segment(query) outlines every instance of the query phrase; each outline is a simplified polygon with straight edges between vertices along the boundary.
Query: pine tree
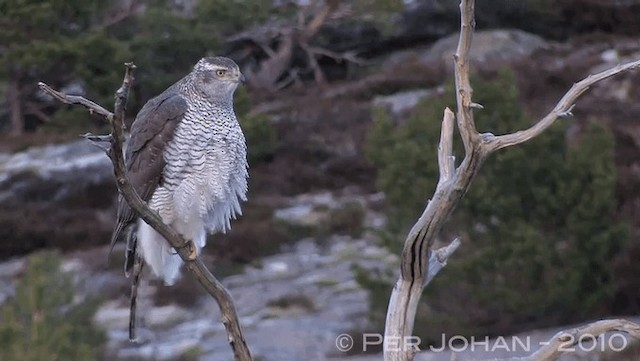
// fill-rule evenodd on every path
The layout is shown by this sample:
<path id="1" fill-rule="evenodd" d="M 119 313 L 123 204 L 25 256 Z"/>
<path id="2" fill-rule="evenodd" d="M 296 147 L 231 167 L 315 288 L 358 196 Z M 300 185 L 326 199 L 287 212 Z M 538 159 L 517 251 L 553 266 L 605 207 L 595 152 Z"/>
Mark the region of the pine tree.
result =
<path id="1" fill-rule="evenodd" d="M 51 251 L 30 256 L 25 274 L 18 283 L 15 296 L 0 308 L 0 359 L 4 361 L 37 361 L 48 360 L 87 361 L 99 359 L 104 338 L 103 334 L 91 326 L 91 318 L 95 311 L 97 303 L 89 300 L 79 304 L 74 304 L 74 291 L 70 275 L 60 271 L 60 257 Z"/>
<path id="2" fill-rule="evenodd" d="M 112 100 L 112 90 L 116 88 L 121 76 L 114 72 L 126 59 L 126 46 L 111 38 L 100 22 L 109 2 L 97 0 L 53 0 L 5 0 L 0 3 L 0 44 L 5 44 L 6 48 L 0 51 L 0 81 L 7 81 L 7 95 L 11 133 L 17 135 L 28 129 L 33 129 L 49 119 L 43 109 L 42 103 L 37 97 L 37 81 L 44 81 L 58 88 L 74 82 L 81 83 L 86 82 L 88 95 L 97 101 Z M 69 114 L 60 113 L 56 115 L 63 123 L 69 120 Z M 104 97 L 108 87 L 109 97 Z"/>

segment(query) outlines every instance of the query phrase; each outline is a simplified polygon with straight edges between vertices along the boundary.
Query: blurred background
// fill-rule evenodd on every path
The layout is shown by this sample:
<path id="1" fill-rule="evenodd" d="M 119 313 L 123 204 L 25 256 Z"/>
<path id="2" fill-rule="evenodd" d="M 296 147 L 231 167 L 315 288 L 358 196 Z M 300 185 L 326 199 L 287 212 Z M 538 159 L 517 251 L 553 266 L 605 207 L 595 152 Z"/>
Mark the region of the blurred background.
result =
<path id="1" fill-rule="evenodd" d="M 112 108 L 113 94 L 122 81 L 125 60 L 138 65 L 127 111 L 129 125 L 143 103 L 183 76 L 204 55 L 225 55 L 237 61 L 249 82 L 236 93 L 235 107 L 249 145 L 250 189 L 243 216 L 226 235 L 211 235 L 203 259 L 232 292 L 255 360 L 380 360 L 379 347 L 362 347 L 360 334 L 382 332 L 389 294 L 397 275 L 403 239 L 421 212 L 437 183 L 436 149 L 444 106 L 455 107 L 451 57 L 456 46 L 459 23 L 458 2 L 446 0 L 261 1 L 215 0 L 0 0 L 0 360 L 228 360 L 231 354 L 215 303 L 187 275 L 173 288 L 148 279 L 141 291 L 141 343 L 127 342 L 129 282 L 122 273 L 123 250 L 120 245 L 109 258 L 107 248 L 115 218 L 116 191 L 108 158 L 78 135 L 110 132 L 104 121 L 81 108 L 62 105 L 37 90 L 38 80 L 70 94 L 79 94 Z M 517 334 L 549 338 L 557 328 L 618 315 L 637 321 L 640 308 L 640 72 L 631 72 L 595 85 L 578 102 L 571 118 L 561 119 L 536 140 L 492 156 L 440 236 L 443 243 L 460 236 L 463 245 L 424 293 L 414 331 L 426 348 L 454 335 L 496 337 Z M 619 63 L 640 58 L 640 0 L 479 0 L 476 6 L 477 29 L 472 48 L 474 100 L 485 107 L 476 113 L 478 130 L 501 134 L 524 128 L 547 113 L 575 81 Z M 594 352 L 588 360 L 640 360 L 640 345 L 635 342 L 622 352 Z M 343 332 L 354 336 L 355 345 L 348 353 L 336 349 L 335 338 Z M 449 360 L 449 352 L 417 357 L 431 360 Z M 463 158 L 459 141 L 455 153 Z"/>

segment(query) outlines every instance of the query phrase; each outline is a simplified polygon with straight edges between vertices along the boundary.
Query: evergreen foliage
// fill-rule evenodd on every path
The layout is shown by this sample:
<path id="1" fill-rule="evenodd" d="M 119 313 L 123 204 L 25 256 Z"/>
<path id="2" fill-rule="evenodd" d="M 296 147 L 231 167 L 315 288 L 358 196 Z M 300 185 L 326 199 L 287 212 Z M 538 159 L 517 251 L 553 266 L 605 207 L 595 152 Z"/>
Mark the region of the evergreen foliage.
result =
<path id="1" fill-rule="evenodd" d="M 192 16 L 187 16 L 172 8 L 167 0 L 152 0 L 141 14 L 131 16 L 110 27 L 100 25 L 109 9 L 109 3 L 102 1 L 72 1 L 8 0 L 0 3 L 0 22 L 3 30 L 0 34 L 0 43 L 8 44 L 7 51 L 0 51 L 0 89 L 4 80 L 18 82 L 21 95 L 21 107 L 26 110 L 25 102 L 38 103 L 42 101 L 35 98 L 37 81 L 44 81 L 58 88 L 74 83 L 85 89 L 88 97 L 109 108 L 113 102 L 113 94 L 122 81 L 122 63 L 132 60 L 138 67 L 129 108 L 132 117 L 148 99 L 158 94 L 187 73 L 202 56 L 217 54 L 226 35 L 282 14 L 273 11 L 275 5 L 262 1 L 235 1 L 203 0 L 199 2 Z M 270 159 L 277 145 L 277 136 L 274 126 L 263 116 L 250 115 L 250 97 L 241 86 L 236 97 L 236 109 L 248 142 L 249 162 L 253 164 Z M 89 130 L 96 132 L 104 131 L 108 125 L 98 118 L 92 124 L 85 110 L 78 107 L 69 107 L 54 103 L 53 108 L 45 111 L 50 114 L 51 122 L 27 124 L 27 129 L 39 129 L 50 132 L 64 132 L 83 133 Z M 4 25 L 10 28 L 7 32 Z"/>
<path id="2" fill-rule="evenodd" d="M 616 171 L 613 158 L 614 140 L 608 128 L 595 124 L 590 124 L 576 144 L 568 144 L 565 139 L 567 123 L 561 119 L 541 136 L 523 145 L 501 151 L 489 158 L 457 211 L 443 232 L 446 240 L 453 234 L 467 236 L 462 249 L 428 288 L 431 308 L 429 318 L 442 320 L 444 330 L 453 328 L 458 332 L 474 332 L 478 326 L 483 333 L 509 332 L 515 327 L 548 325 L 554 322 L 570 322 L 605 312 L 614 292 L 612 261 L 621 251 L 627 238 L 627 226 L 614 222 Z M 422 101 L 405 122 L 397 126 L 387 113 L 379 109 L 374 113 L 375 123 L 369 134 L 367 152 L 378 171 L 378 185 L 385 193 L 392 208 L 390 224 L 396 225 L 393 247 L 399 251 L 406 229 L 417 219 L 438 180 L 437 151 L 443 108 L 453 105 L 453 86 L 449 85 L 445 96 Z M 513 75 L 506 70 L 493 80 L 473 79 L 475 100 L 486 108 L 476 113 L 478 131 L 502 134 L 526 127 L 532 123 L 523 110 Z M 456 139 L 455 152 L 459 163 L 463 154 L 460 140 Z M 430 320 L 429 329 L 442 331 Z"/>
<path id="3" fill-rule="evenodd" d="M 70 275 L 60 271 L 60 257 L 52 252 L 33 254 L 28 260 L 28 266 L 24 275 L 17 285 L 15 297 L 0 307 L 0 359 L 4 361 L 37 361 L 48 360 L 87 361 L 100 359 L 104 335 L 91 326 L 91 318 L 95 312 L 97 303 L 93 301 L 85 301 L 79 304 L 74 303 L 74 292 Z"/>
<path id="4" fill-rule="evenodd" d="M 26 122 L 23 130 L 35 130 L 44 125 L 44 130 L 58 132 L 86 130 L 88 117 L 82 110 L 54 104 L 43 106 L 42 100 L 37 97 L 37 81 L 43 81 L 57 88 L 72 85 L 72 94 L 84 90 L 87 97 L 108 107 L 112 104 L 114 92 L 122 81 L 122 63 L 132 61 L 140 68 L 136 75 L 135 89 L 128 109 L 135 114 L 145 101 L 159 93 L 190 71 L 193 65 L 203 56 L 219 54 L 222 42 L 226 36 L 280 14 L 271 3 L 257 0 L 241 1 L 200 0 L 193 14 L 179 13 L 167 0 L 151 0 L 140 14 L 132 14 L 114 23 L 105 20 L 116 4 L 99 0 L 80 1 L 7 0 L 0 2 L 0 44 L 7 44 L 0 47 L 0 90 L 10 83 L 18 85 L 20 107 Z M 34 105 L 49 116 L 51 121 L 44 124 L 42 120 L 29 115 Z M 0 112 L 0 126 L 8 127 L 8 103 L 4 113 Z"/>
<path id="5" fill-rule="evenodd" d="M 37 104 L 39 100 L 35 97 L 37 81 L 44 81 L 57 87 L 75 82 L 82 83 L 87 80 L 87 94 L 100 103 L 113 98 L 107 91 L 113 92 L 121 79 L 121 75 L 112 71 L 128 58 L 127 46 L 111 38 L 106 30 L 98 25 L 101 12 L 105 10 L 107 2 L 96 0 L 78 1 L 8 0 L 0 2 L 0 44 L 6 44 L 6 48 L 0 51 L 0 82 L 5 81 L 17 83 L 23 111 L 29 110 L 25 103 L 30 102 Z M 39 124 L 27 124 L 25 128 L 34 129 Z"/>
<path id="6" fill-rule="evenodd" d="M 202 23 L 215 24 L 216 29 L 216 34 L 220 37 L 238 32 L 266 22 L 272 16 L 283 15 L 274 7 L 274 2 L 259 0 L 201 0 L 198 4 L 196 14 L 197 20 Z"/>
<path id="7" fill-rule="evenodd" d="M 156 1 L 143 14 L 139 16 L 129 30 L 131 31 L 129 44 L 132 54 L 132 60 L 138 67 L 135 85 L 136 89 L 135 108 L 141 107 L 145 101 L 161 92 L 189 72 L 197 61 L 204 56 L 214 52 L 218 48 L 219 43 L 211 29 L 203 29 L 203 24 L 198 23 L 196 19 L 179 15 L 162 1 Z"/>

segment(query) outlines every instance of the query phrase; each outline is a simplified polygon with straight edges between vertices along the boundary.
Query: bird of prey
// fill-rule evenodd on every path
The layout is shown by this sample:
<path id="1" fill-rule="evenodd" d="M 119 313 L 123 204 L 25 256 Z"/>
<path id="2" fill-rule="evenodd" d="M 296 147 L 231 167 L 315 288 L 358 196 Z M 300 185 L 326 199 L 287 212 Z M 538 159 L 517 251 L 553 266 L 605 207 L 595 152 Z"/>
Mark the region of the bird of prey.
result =
<path id="1" fill-rule="evenodd" d="M 230 228 L 230 220 L 241 214 L 240 201 L 246 201 L 248 170 L 245 138 L 233 110 L 233 95 L 238 85 L 244 78 L 235 62 L 225 57 L 205 57 L 198 62 L 190 73 L 144 105 L 132 125 L 125 155 L 128 179 L 140 197 L 169 225 L 182 235 L 196 254 L 206 244 L 206 232 L 224 232 Z M 120 194 L 118 201 L 117 220 L 111 241 L 111 248 L 120 240 L 126 241 L 125 274 L 132 279 L 129 338 L 135 340 L 135 314 L 137 287 L 143 266 L 148 265 L 154 275 L 164 280 L 167 285 L 173 284 L 179 276 L 182 260 L 164 238 L 138 217 Z"/>

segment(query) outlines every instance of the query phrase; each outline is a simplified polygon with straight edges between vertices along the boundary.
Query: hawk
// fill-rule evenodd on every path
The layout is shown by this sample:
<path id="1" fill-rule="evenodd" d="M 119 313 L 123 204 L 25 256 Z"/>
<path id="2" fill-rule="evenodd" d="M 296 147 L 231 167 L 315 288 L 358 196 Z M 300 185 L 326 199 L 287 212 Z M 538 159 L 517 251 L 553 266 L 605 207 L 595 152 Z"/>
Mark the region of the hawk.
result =
<path id="1" fill-rule="evenodd" d="M 144 105 L 132 125 L 125 155 L 128 178 L 138 195 L 168 224 L 184 237 L 196 253 L 205 246 L 207 232 L 224 232 L 230 228 L 230 220 L 241 214 L 240 201 L 246 201 L 248 170 L 245 138 L 233 109 L 233 95 L 238 85 L 244 78 L 235 62 L 225 57 L 205 57 L 198 62 L 190 73 Z M 111 241 L 111 248 L 120 240 L 126 241 L 125 275 L 132 275 L 131 308 L 129 334 L 131 340 L 135 339 L 135 316 L 137 285 L 143 266 L 148 265 L 154 275 L 164 280 L 166 285 L 173 285 L 179 276 L 182 261 L 166 240 L 136 215 L 120 194 L 118 201 L 117 220 Z"/>

